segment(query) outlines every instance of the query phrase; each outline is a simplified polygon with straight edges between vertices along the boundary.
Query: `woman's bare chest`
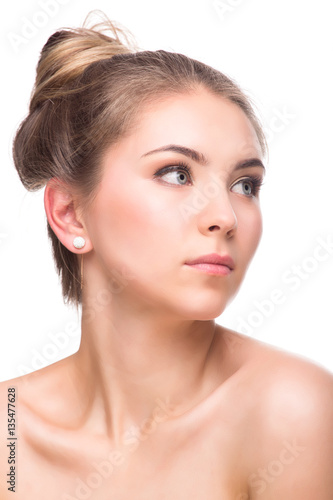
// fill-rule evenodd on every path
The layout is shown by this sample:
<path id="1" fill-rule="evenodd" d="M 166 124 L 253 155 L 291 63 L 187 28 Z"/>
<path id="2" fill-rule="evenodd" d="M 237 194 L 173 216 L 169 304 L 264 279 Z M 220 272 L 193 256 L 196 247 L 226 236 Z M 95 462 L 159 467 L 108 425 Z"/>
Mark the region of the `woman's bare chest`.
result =
<path id="1" fill-rule="evenodd" d="M 66 447 L 62 441 L 61 447 L 50 436 L 50 441 L 39 446 L 38 441 L 21 439 L 21 454 L 17 500 L 44 499 L 46 494 L 49 500 L 134 500 L 163 500 L 189 499 L 194 500 L 233 500 L 244 499 L 245 481 L 240 467 L 235 468 L 236 450 L 232 448 L 232 437 L 223 440 L 223 431 L 220 440 L 213 439 L 215 434 L 201 428 L 199 432 L 185 432 L 181 434 L 179 427 L 176 433 L 169 433 L 162 429 L 157 429 L 149 434 L 142 435 L 140 439 L 129 438 L 119 446 L 102 446 L 97 442 L 82 441 L 82 447 L 76 439 Z"/>

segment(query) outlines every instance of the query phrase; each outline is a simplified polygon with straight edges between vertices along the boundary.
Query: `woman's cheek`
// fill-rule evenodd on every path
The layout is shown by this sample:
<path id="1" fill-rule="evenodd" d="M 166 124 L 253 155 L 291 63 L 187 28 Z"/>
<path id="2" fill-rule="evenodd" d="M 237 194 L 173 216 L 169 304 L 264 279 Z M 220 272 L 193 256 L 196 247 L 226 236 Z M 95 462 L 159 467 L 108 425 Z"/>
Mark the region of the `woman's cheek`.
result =
<path id="1" fill-rule="evenodd" d="M 248 209 L 247 211 L 241 213 L 238 217 L 238 236 L 245 248 L 247 249 L 251 259 L 256 250 L 260 241 L 263 229 L 261 212 L 259 206 L 256 204 Z"/>

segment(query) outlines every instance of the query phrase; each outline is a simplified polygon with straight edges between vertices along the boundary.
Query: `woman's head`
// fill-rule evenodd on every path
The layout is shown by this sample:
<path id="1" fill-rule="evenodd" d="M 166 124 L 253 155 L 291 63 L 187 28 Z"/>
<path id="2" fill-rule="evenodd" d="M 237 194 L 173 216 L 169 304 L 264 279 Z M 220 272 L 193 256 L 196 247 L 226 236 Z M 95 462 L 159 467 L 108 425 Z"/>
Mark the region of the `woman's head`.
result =
<path id="1" fill-rule="evenodd" d="M 116 314 L 136 311 L 135 317 L 146 315 L 158 317 L 163 324 L 175 317 L 190 320 L 207 320 L 219 316 L 238 289 L 261 236 L 261 216 L 257 190 L 265 173 L 261 161 L 261 150 L 251 123 L 238 106 L 203 88 L 191 93 L 172 96 L 143 111 L 135 131 L 108 148 L 100 163 L 102 182 L 98 185 L 93 203 L 84 215 L 84 235 L 86 239 L 84 304 L 91 306 L 93 298 L 95 309 L 100 310 L 102 304 L 108 304 L 113 320 Z M 191 265 L 192 262 L 213 254 L 222 257 L 232 270 L 225 266 Z M 70 213 L 56 224 L 57 234 L 66 241 L 67 236 L 61 226 L 65 222 L 67 227 L 75 220 Z M 75 228 L 68 233 L 77 233 Z"/>
<path id="2" fill-rule="evenodd" d="M 140 117 L 159 103 L 167 102 L 171 97 L 188 96 L 207 90 L 214 96 L 220 97 L 238 107 L 251 123 L 262 152 L 265 153 L 265 141 L 263 133 L 248 100 L 236 84 L 217 70 L 183 55 L 160 51 L 147 51 L 135 52 L 131 45 L 120 41 L 124 34 L 111 23 L 107 23 L 112 36 L 105 35 L 100 26 L 90 29 L 64 30 L 53 34 L 43 48 L 37 70 L 37 77 L 28 115 L 19 128 L 14 143 L 14 161 L 22 181 L 28 189 L 33 190 L 43 187 L 52 179 L 56 180 L 73 194 L 76 203 L 83 213 L 88 211 L 94 199 L 103 174 L 102 161 L 111 147 L 132 134 L 140 123 Z M 48 222 L 48 230 L 58 271 L 61 277 L 64 297 L 74 303 L 79 303 L 81 298 L 79 259 L 74 247 L 69 248 L 61 243 Z"/>

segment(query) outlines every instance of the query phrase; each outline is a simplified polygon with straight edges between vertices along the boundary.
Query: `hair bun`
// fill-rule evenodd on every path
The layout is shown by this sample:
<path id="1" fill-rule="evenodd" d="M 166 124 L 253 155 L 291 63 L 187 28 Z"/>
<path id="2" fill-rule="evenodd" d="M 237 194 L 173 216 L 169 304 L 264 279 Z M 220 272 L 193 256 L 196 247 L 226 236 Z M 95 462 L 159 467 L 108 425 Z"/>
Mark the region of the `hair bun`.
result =
<path id="1" fill-rule="evenodd" d="M 87 17 L 82 28 L 65 28 L 51 35 L 42 49 L 38 64 L 35 85 L 30 104 L 30 113 L 47 100 L 52 100 L 62 96 L 71 90 L 71 86 L 90 64 L 104 59 L 108 59 L 118 54 L 130 53 L 137 51 L 137 47 L 130 32 L 111 21 L 101 11 L 92 11 Z M 95 13 L 103 20 L 87 28 L 87 25 Z"/>

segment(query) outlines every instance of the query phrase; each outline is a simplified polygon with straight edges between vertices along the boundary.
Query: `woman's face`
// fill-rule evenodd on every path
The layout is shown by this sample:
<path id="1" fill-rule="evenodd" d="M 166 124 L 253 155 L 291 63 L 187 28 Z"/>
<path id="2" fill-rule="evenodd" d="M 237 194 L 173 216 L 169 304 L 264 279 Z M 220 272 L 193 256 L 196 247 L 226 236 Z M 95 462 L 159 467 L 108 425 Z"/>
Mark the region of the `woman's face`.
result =
<path id="1" fill-rule="evenodd" d="M 262 223 L 257 190 L 265 171 L 260 161 L 261 150 L 253 127 L 241 108 L 203 89 L 196 93 L 172 96 L 154 104 L 143 112 L 134 131 L 108 150 L 101 165 L 103 176 L 94 201 L 85 219 L 85 225 L 94 249 L 87 257 L 89 279 L 96 282 L 90 289 L 97 290 L 96 286 L 106 288 L 115 276 L 125 275 L 125 284 L 114 300 L 132 300 L 138 307 L 179 316 L 183 318 L 205 320 L 217 317 L 237 291 L 259 242 L 262 230 Z M 230 267 L 205 264 L 194 266 L 187 263 L 209 254 L 231 257 Z"/>

